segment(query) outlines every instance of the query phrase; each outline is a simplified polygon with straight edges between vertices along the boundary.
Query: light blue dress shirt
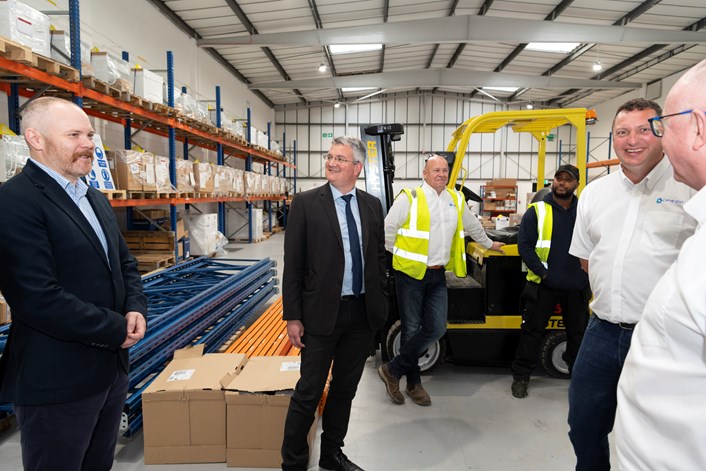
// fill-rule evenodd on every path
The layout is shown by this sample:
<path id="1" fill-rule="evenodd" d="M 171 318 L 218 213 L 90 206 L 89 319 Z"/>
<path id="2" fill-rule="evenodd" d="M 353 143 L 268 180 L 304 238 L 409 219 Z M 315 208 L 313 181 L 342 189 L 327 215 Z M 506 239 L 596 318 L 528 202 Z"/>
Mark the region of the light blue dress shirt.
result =
<path id="1" fill-rule="evenodd" d="M 59 173 L 37 161 L 33 159 L 29 159 L 35 164 L 44 171 L 59 184 L 79 208 L 93 229 L 101 243 L 108 261 L 108 250 L 106 237 L 94 211 L 87 198 L 88 185 L 83 180 L 79 179 L 75 185 Z"/>
<path id="2" fill-rule="evenodd" d="M 330 185 L 335 205 L 339 225 L 343 242 L 345 262 L 344 275 L 341 296 L 353 295 L 352 282 L 352 261 L 347 220 L 345 212 L 346 204 L 345 200 L 342 198 L 343 194 L 332 185 Z M 363 237 L 359 209 L 357 202 L 355 187 L 349 194 L 353 195 L 350 201 L 352 213 L 356 222 L 360 243 L 361 257 L 363 261 L 363 274 L 365 263 L 362 246 Z M 362 292 L 365 292 L 365 285 L 363 282 Z"/>

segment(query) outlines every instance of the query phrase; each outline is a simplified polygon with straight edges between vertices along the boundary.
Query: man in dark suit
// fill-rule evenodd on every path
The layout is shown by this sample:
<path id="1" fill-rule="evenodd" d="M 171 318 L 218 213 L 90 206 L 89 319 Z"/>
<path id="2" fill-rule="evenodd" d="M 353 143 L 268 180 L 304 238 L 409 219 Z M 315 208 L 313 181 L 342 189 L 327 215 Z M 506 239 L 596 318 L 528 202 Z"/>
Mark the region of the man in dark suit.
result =
<path id="1" fill-rule="evenodd" d="M 361 469 L 341 452 L 348 426 L 352 400 L 372 346 L 374 331 L 382 326 L 387 317 L 383 215 L 380 201 L 367 193 L 355 188 L 355 182 L 362 169 L 366 154 L 364 145 L 358 138 L 336 137 L 325 157 L 327 184 L 295 196 L 289 213 L 285 242 L 283 284 L 283 308 L 290 342 L 302 350 L 301 376 L 291 400 L 286 422 L 282 452 L 282 470 L 307 470 L 309 455 L 307 436 L 333 360 L 332 378 L 323 415 L 319 466 L 323 469 L 352 471 Z"/>
<path id="2" fill-rule="evenodd" d="M 69 101 L 51 97 L 42 97 L 30 102 L 23 113 L 22 129 L 32 156 L 22 172 L 0 187 L 0 288 L 12 310 L 13 319 L 6 348 L 0 362 L 0 402 L 12 402 L 20 431 L 23 463 L 26 470 L 109 470 L 112 466 L 119 425 L 128 387 L 128 348 L 143 338 L 146 328 L 147 305 L 136 264 L 120 234 L 112 209 L 106 198 L 80 179 L 91 171 L 93 157 L 92 126 L 83 110 Z"/>

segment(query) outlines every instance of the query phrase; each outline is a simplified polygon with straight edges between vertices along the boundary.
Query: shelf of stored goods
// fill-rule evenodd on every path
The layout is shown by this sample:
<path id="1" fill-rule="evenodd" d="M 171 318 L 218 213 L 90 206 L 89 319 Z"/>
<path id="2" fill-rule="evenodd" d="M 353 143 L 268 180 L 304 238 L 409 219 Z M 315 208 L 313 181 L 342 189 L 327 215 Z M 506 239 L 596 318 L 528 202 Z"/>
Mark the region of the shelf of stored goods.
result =
<path id="1" fill-rule="evenodd" d="M 80 71 L 32 53 L 29 48 L 4 40 L 0 41 L 0 89 L 8 95 L 9 127 L 19 133 L 18 106 L 18 96 L 33 97 L 41 95 L 48 95 L 74 99 L 82 105 L 88 115 L 120 124 L 125 127 L 125 146 L 130 149 L 131 139 L 131 129 L 143 130 L 169 139 L 170 181 L 175 184 L 176 140 L 184 142 L 185 148 L 189 144 L 216 151 L 222 164 L 224 153 L 247 161 L 250 167 L 253 161 L 284 167 L 295 167 L 267 150 L 257 148 L 234 135 L 214 126 L 196 122 L 185 117 L 172 106 L 146 101 L 92 79 L 80 80 Z M 175 204 L 191 204 L 201 202 L 208 202 L 209 198 L 180 202 L 177 197 L 166 201 L 153 202 L 149 204 L 171 204 L 172 228 L 176 225 L 176 215 Z M 173 85 L 172 53 L 167 52 L 168 82 Z M 132 203 L 118 203 L 113 206 L 146 206 L 145 200 L 128 200 Z M 223 211 L 223 201 L 237 201 L 237 199 L 218 198 L 219 210 Z M 173 87 L 169 86 L 169 104 L 174 105 Z M 223 232 L 224 217 L 219 215 L 220 228 Z"/>
<path id="2" fill-rule="evenodd" d="M 518 190 L 516 185 L 501 185 L 489 183 L 486 185 L 481 186 L 481 195 L 482 201 L 480 211 L 487 213 L 491 216 L 504 215 L 508 215 L 517 212 L 517 192 Z"/>

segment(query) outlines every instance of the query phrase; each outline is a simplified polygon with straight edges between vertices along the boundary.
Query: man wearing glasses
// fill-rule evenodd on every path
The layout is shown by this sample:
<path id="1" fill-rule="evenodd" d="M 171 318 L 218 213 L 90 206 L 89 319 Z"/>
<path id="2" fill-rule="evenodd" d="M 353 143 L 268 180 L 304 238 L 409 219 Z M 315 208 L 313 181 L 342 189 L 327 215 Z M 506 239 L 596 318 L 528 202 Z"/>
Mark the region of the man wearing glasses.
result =
<path id="1" fill-rule="evenodd" d="M 447 160 L 441 155 L 432 155 L 426 162 L 423 172 L 424 184 L 418 188 L 405 190 L 397 196 L 385 220 L 385 247 L 392 253 L 396 289 L 402 330 L 400 354 L 387 363 L 379 367 L 378 374 L 385 384 L 388 396 L 394 404 L 403 404 L 405 399 L 399 388 L 400 377 L 406 376 L 406 393 L 415 404 L 422 406 L 431 406 L 431 398 L 422 385 L 418 360 L 427 348 L 444 335 L 447 321 L 447 304 L 446 271 L 453 271 L 457 277 L 466 277 L 466 267 L 464 229 L 475 240 L 488 249 L 500 250 L 504 243 L 490 241 L 478 220 L 469 210 L 460 191 L 448 189 L 449 167 Z"/>
<path id="2" fill-rule="evenodd" d="M 361 173 L 366 152 L 364 144 L 357 138 L 337 136 L 324 160 L 327 184 L 296 195 L 292 201 L 285 238 L 283 284 L 283 317 L 287 322 L 287 333 L 292 344 L 301 349 L 301 376 L 291 400 L 285 426 L 282 454 L 282 470 L 308 470 L 309 452 L 307 437 L 332 364 L 332 377 L 322 420 L 321 450 L 319 464 L 321 469 L 344 471 L 362 470 L 341 451 L 348 426 L 352 402 L 367 358 L 372 349 L 374 332 L 382 326 L 387 316 L 383 215 L 380 200 L 355 187 L 356 178 Z"/>
<path id="3" fill-rule="evenodd" d="M 658 282 L 648 300 L 640 322 L 634 333 L 632 346 L 626 360 L 618 387 L 618 407 L 616 425 L 616 439 L 618 462 L 622 470 L 669 469 L 703 469 L 706 465 L 706 409 L 703 404 L 706 393 L 706 363 L 704 355 L 704 341 L 706 337 L 706 273 L 704 251 L 706 244 L 706 137 L 706 61 L 702 61 L 681 77 L 673 87 L 665 101 L 665 116 L 654 118 L 651 122 L 655 134 L 661 136 L 664 148 L 674 169 L 675 178 L 698 191 L 684 206 L 684 210 L 698 222 L 699 230 L 683 244 L 677 260 Z"/>
<path id="4" fill-rule="evenodd" d="M 649 119 L 661 114 L 661 108 L 655 102 L 643 99 L 634 99 L 620 106 L 613 121 L 613 148 L 620 161 L 619 170 L 590 183 L 584 190 L 579 201 L 577 219 L 569 252 L 580 259 L 583 267 L 587 271 L 594 298 L 591 304 L 593 315 L 585 332 L 573 370 L 569 391 L 569 433 L 577 460 L 576 470 L 602 471 L 610 469 L 608 435 L 612 430 L 615 417 L 617 384 L 635 326 L 639 321 L 647 300 L 659 279 L 674 261 L 682 244 L 695 231 L 696 221 L 684 211 L 683 205 L 695 192 L 674 179 L 672 167 L 664 157 L 661 141 L 651 130 Z"/>

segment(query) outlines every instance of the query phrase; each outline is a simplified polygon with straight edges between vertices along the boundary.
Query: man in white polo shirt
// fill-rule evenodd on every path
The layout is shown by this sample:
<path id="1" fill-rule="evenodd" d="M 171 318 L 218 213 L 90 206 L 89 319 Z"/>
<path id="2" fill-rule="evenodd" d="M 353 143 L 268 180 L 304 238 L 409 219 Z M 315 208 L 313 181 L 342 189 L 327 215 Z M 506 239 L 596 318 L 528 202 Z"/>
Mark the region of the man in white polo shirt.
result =
<path id="1" fill-rule="evenodd" d="M 649 298 L 638 327 L 619 382 L 616 439 L 618 462 L 621 470 L 672 469 L 697 470 L 706 468 L 706 362 L 705 351 L 706 329 L 706 227 L 706 100 L 706 61 L 702 61 L 679 79 L 670 92 L 665 103 L 665 115 L 652 119 L 651 124 L 655 135 L 662 136 L 663 146 L 674 169 L 675 178 L 699 192 L 684 205 L 684 210 L 699 222 L 698 232 L 684 243 L 677 260 L 660 280 Z"/>
<path id="2" fill-rule="evenodd" d="M 594 314 L 590 320 L 573 368 L 569 394 L 569 433 L 577 460 L 576 470 L 602 471 L 610 469 L 608 435 L 612 430 L 615 417 L 617 386 L 623 363 L 629 348 L 634 326 L 639 321 L 646 302 L 656 283 L 674 261 L 682 244 L 695 231 L 696 221 L 683 210 L 683 205 L 695 192 L 674 179 L 672 167 L 663 154 L 661 140 L 652 134 L 648 119 L 661 114 L 661 108 L 655 102 L 636 98 L 619 107 L 613 123 L 613 147 L 621 163 L 619 170 L 593 182 L 586 187 L 579 200 L 577 219 L 569 252 L 580 259 L 588 274 L 594 297 L 591 307 Z"/>

